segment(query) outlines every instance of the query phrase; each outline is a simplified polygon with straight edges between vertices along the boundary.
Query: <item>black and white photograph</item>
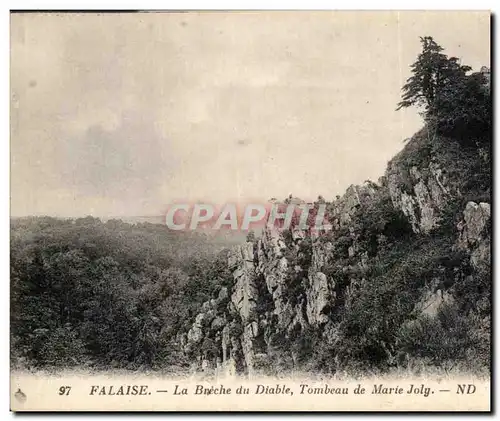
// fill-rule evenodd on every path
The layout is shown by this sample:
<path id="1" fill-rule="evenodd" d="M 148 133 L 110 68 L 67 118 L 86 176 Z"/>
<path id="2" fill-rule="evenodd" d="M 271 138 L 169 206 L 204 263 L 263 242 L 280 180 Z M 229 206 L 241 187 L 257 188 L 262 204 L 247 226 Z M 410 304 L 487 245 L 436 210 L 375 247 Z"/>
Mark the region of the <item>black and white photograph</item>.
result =
<path id="1" fill-rule="evenodd" d="M 492 295 L 492 112 L 491 15 L 489 11 L 174 11 L 15 11 L 10 14 L 10 395 L 11 411 L 363 411 L 490 411 Z"/>

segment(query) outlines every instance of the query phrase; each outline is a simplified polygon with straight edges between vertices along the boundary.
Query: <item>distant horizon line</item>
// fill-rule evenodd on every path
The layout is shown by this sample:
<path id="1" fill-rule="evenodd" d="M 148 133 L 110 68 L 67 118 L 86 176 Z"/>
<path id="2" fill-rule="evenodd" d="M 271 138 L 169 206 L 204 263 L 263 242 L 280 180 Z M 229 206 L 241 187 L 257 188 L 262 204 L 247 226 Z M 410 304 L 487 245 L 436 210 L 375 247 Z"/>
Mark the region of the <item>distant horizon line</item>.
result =
<path id="1" fill-rule="evenodd" d="M 96 218 L 103 219 L 101 218 L 110 219 L 135 218 L 143 218 L 141 219 L 150 218 L 164 218 L 164 215 L 120 215 L 122 216 L 115 215 L 107 216 L 86 214 L 88 215 L 63 215 L 37 214 L 13 215 L 11 213 L 10 218 L 17 218 L 40 217 L 48 217 L 64 219 L 75 219 L 91 217 Z"/>

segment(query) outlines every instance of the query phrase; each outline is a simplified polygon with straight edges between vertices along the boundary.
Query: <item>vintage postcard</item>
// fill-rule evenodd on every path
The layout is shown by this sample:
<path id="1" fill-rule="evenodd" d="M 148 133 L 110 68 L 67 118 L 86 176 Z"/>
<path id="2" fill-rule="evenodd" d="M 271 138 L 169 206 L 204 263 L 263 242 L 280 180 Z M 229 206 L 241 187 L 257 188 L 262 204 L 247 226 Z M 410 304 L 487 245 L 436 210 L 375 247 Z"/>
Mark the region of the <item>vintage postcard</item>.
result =
<path id="1" fill-rule="evenodd" d="M 173 12 L 11 12 L 11 164 L 10 293 L 11 411 L 491 411 L 491 162 L 490 13 L 486 11 L 181 11 Z"/>

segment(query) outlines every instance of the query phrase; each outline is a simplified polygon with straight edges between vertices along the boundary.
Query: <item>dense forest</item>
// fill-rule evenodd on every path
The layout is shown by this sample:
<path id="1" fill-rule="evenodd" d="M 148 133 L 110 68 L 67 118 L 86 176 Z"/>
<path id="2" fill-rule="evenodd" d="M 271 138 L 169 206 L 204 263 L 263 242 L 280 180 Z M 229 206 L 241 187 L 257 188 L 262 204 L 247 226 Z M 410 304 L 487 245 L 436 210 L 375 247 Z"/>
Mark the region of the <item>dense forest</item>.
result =
<path id="1" fill-rule="evenodd" d="M 15 219 L 11 220 L 11 318 L 13 361 L 17 364 L 33 364 L 37 366 L 79 366 L 94 365 L 98 367 L 163 367 L 169 364 L 182 362 L 182 357 L 173 351 L 172 340 L 175 333 L 185 328 L 188 320 L 220 286 L 227 285 L 230 277 L 226 263 L 227 251 L 204 234 L 172 232 L 162 225 L 145 223 L 135 225 L 115 220 L 104 222 L 92 217 L 64 220 L 47 217 Z"/>
<path id="2" fill-rule="evenodd" d="M 235 250 L 250 250 L 245 266 L 245 283 L 241 283 L 241 267 L 230 257 L 236 252 L 202 233 L 171 232 L 166 226 L 147 223 L 131 224 L 116 220 L 103 222 L 95 218 L 64 219 L 33 217 L 11 219 L 11 353 L 14 368 L 78 367 L 170 370 L 179 372 L 203 360 L 227 361 L 226 346 L 240 371 L 258 368 L 269 374 L 292 369 L 332 372 L 341 369 L 388 369 L 418 361 L 430 367 L 455 365 L 468 370 L 489 369 L 490 359 L 491 288 L 490 247 L 491 225 L 489 214 L 491 199 L 491 112 L 490 75 L 486 68 L 478 72 L 445 55 L 442 48 L 430 37 L 423 37 L 421 53 L 412 66 L 412 77 L 406 82 L 398 108 L 419 107 L 425 126 L 408 141 L 378 182 L 368 182 L 327 203 L 334 230 L 316 237 L 307 231 L 298 236 L 293 227 L 278 234 L 277 245 L 263 235 L 249 235 L 246 242 Z M 241 293 L 253 303 L 250 310 L 238 308 Z M 435 303 L 440 302 L 435 311 L 426 311 L 425 303 Z"/>

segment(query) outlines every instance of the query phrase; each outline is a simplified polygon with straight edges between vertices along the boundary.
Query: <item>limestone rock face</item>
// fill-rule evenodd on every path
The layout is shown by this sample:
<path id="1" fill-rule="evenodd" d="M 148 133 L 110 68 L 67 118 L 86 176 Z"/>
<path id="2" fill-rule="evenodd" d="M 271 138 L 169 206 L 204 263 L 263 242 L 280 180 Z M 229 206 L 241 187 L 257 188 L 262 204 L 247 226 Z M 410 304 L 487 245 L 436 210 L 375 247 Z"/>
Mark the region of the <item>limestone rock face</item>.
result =
<path id="1" fill-rule="evenodd" d="M 394 207 L 401 210 L 408 219 L 415 233 L 428 233 L 438 226 L 440 221 L 439 214 L 439 210 L 442 209 L 450 195 L 450 188 L 446 186 L 448 181 L 445 174 L 436 162 L 431 162 L 426 168 L 420 169 L 414 166 L 409 169 L 406 180 L 400 169 L 389 166 L 387 178 L 388 188 Z"/>
<path id="2" fill-rule="evenodd" d="M 332 291 L 335 285 L 333 280 L 328 278 L 322 271 L 325 266 L 329 261 L 331 252 L 333 246 L 331 242 L 314 241 L 312 245 L 312 251 L 311 264 L 309 268 L 307 278 L 308 282 L 306 292 L 306 312 L 308 323 L 313 326 L 319 326 L 328 321 L 328 316 L 324 314 L 324 310 L 329 306 L 331 307 L 334 303 L 334 294 Z"/>
<path id="3" fill-rule="evenodd" d="M 404 175 L 390 170 L 380 186 L 367 182 L 361 186 L 350 186 L 343 196 L 328 204 L 328 214 L 332 229 L 328 236 L 293 228 L 289 233 L 275 228 L 265 228 L 257 240 L 233 247 L 229 254 L 227 263 L 232 273 L 232 285 L 220 289 L 215 297 L 203 303 L 188 332 L 178 339 L 185 351 L 196 354 L 199 369 L 208 362 L 220 372 L 231 373 L 238 372 L 251 376 L 272 356 L 273 338 L 289 338 L 311 330 L 334 348 L 340 339 L 339 322 L 332 316 L 341 304 L 341 312 L 347 313 L 354 308 L 361 289 L 369 282 L 375 252 L 366 248 L 383 249 L 388 240 L 380 231 L 370 239 L 370 245 L 363 239 L 358 216 L 369 205 L 373 207 L 373 199 L 379 189 L 383 189 L 384 198 L 390 196 L 392 206 L 403 213 L 411 225 L 415 235 L 432 232 L 440 223 L 439 216 L 453 189 L 447 185 L 446 174 L 433 162 L 423 168 L 411 167 L 407 171 L 408 179 L 403 183 Z M 490 270 L 490 224 L 491 212 L 489 204 L 469 202 L 463 212 L 463 219 L 458 225 L 458 239 L 455 248 L 466 252 L 474 270 Z M 414 313 L 435 317 L 443 306 L 454 303 L 453 289 L 447 282 L 448 278 L 438 272 L 437 276 L 419 289 L 420 298 L 413 308 Z M 457 277 L 466 275 L 456 272 Z M 212 351 L 211 344 L 217 349 Z"/>
<path id="4" fill-rule="evenodd" d="M 290 288 L 289 281 L 289 263 L 285 255 L 287 248 L 282 231 L 279 230 L 266 228 L 263 232 L 262 237 L 258 242 L 257 246 L 258 250 L 258 260 L 259 262 L 257 270 L 264 280 L 268 291 L 272 298 L 274 309 L 273 313 L 277 318 L 279 327 L 285 329 L 291 329 L 297 320 L 295 317 L 296 312 L 288 297 L 288 292 Z M 296 231 L 295 235 L 296 241 L 300 241 L 302 237 Z M 296 270 L 301 268 L 294 268 Z"/>
<path id="5" fill-rule="evenodd" d="M 187 337 L 189 344 L 196 344 L 200 342 L 202 340 L 203 336 L 203 324 L 202 324 L 205 317 L 206 316 L 202 313 L 198 314 L 192 327 L 188 332 Z"/>
<path id="6" fill-rule="evenodd" d="M 328 315 L 324 312 L 335 305 L 335 280 L 327 277 L 323 271 L 326 266 L 331 262 L 332 251 L 334 246 L 332 242 L 316 239 L 312 244 L 312 254 L 311 263 L 308 272 L 308 282 L 306 290 L 306 299 L 307 297 L 306 309 L 307 319 L 309 324 L 316 327 L 321 326 L 329 320 Z M 374 195 L 379 187 L 372 183 L 368 182 L 359 186 L 351 185 L 343 196 L 338 198 L 329 207 L 328 212 L 334 233 L 343 228 L 349 227 L 356 212 L 370 200 Z M 355 235 L 351 233 L 353 240 L 353 245 L 349 247 L 348 251 L 349 257 L 353 257 L 358 253 L 357 244 L 355 240 Z"/>
<path id="7" fill-rule="evenodd" d="M 307 291 L 307 317 L 310 324 L 317 326 L 328 321 L 328 315 L 323 314 L 323 310 L 329 305 L 331 305 L 331 296 L 327 278 L 325 274 L 321 272 L 316 272 L 315 274 L 309 275 L 309 287 Z"/>
<path id="8" fill-rule="evenodd" d="M 255 271 L 253 251 L 253 243 L 248 242 L 243 245 L 235 247 L 230 254 L 228 263 L 230 268 L 234 269 L 233 273 L 234 283 L 233 292 L 231 296 L 231 300 L 241 317 L 243 321 L 247 321 L 254 310 L 258 293 L 255 283 L 256 275 Z"/>
<path id="9" fill-rule="evenodd" d="M 257 334 L 257 329 L 253 320 L 256 317 L 255 310 L 258 298 L 258 293 L 256 268 L 254 262 L 254 243 L 248 242 L 243 245 L 234 247 L 229 256 L 228 266 L 233 269 L 234 286 L 231 300 L 243 327 L 243 330 L 239 338 L 248 374 L 252 376 L 253 368 L 253 358 L 254 354 L 253 345 L 253 341 Z"/>
<path id="10" fill-rule="evenodd" d="M 335 281 L 327 277 L 323 270 L 330 262 L 333 245 L 331 241 L 320 241 L 317 234 L 312 236 L 311 251 L 311 260 L 307 267 L 291 266 L 287 257 L 289 253 L 300 253 L 300 246 L 309 234 L 295 227 L 291 232 L 291 238 L 287 241 L 282 230 L 267 227 L 263 230 L 261 238 L 254 243 L 248 242 L 231 250 L 228 257 L 228 266 L 232 270 L 234 282 L 231 291 L 221 290 L 217 301 L 230 295 L 229 311 L 234 319 L 231 323 L 222 325 L 226 319 L 212 314 L 211 309 L 216 305 L 212 301 L 205 303 L 202 307 L 205 320 L 210 314 L 211 328 L 219 331 L 222 360 L 227 362 L 239 351 L 247 373 L 251 376 L 255 363 L 255 355 L 266 355 L 261 343 L 269 343 L 269 335 L 276 331 L 281 331 L 288 335 L 292 330 L 309 327 L 320 328 L 329 322 L 328 309 L 335 305 Z M 355 213 L 375 194 L 377 186 L 372 183 L 366 183 L 360 186 L 350 186 L 344 195 L 332 203 L 328 212 L 334 231 L 349 226 Z M 359 265 L 363 265 L 364 255 L 355 245 L 351 253 L 358 253 Z M 301 285 L 291 286 L 290 272 L 295 272 L 296 279 Z M 192 331 L 197 333 L 196 339 L 200 342 L 199 326 L 194 324 Z M 262 309 L 263 296 L 268 297 L 266 310 Z"/>
<path id="11" fill-rule="evenodd" d="M 489 203 L 482 203 L 468 202 L 463 213 L 463 220 L 459 222 L 458 226 L 459 236 L 457 248 L 469 252 L 471 264 L 475 269 L 486 271 L 490 271 L 490 261 L 491 257 L 490 252 L 491 246 L 490 231 L 489 227 L 491 215 L 491 209 Z"/>
<path id="12" fill-rule="evenodd" d="M 463 213 L 463 221 L 460 222 L 458 228 L 460 233 L 459 244 L 462 248 L 471 248 L 475 246 L 485 239 L 487 235 L 485 235 L 485 228 L 489 222 L 491 215 L 490 205 L 487 203 L 482 203 L 468 202 Z"/>
<path id="13" fill-rule="evenodd" d="M 360 186 L 353 185 L 349 186 L 344 195 L 340 197 L 329 206 L 328 212 L 330 216 L 333 229 L 337 229 L 349 225 L 352 220 L 353 215 L 366 200 L 368 198 L 374 195 L 376 190 L 374 183 L 366 183 Z"/>
<path id="14" fill-rule="evenodd" d="M 244 326 L 243 333 L 241 339 L 241 344 L 246 365 L 250 377 L 253 373 L 254 363 L 254 350 L 253 341 L 256 336 L 253 328 L 253 324 L 248 324 Z"/>

